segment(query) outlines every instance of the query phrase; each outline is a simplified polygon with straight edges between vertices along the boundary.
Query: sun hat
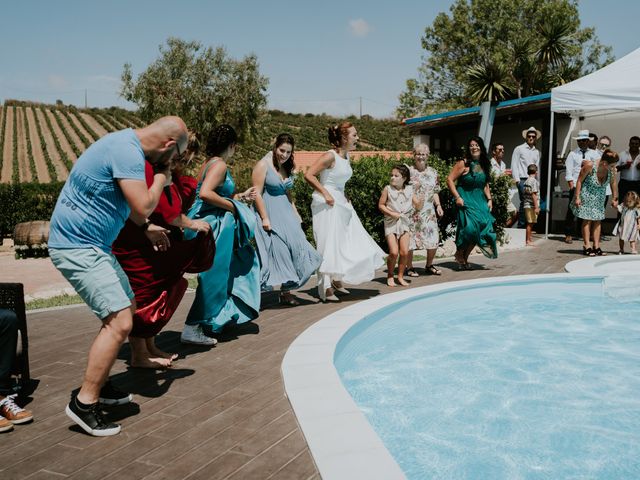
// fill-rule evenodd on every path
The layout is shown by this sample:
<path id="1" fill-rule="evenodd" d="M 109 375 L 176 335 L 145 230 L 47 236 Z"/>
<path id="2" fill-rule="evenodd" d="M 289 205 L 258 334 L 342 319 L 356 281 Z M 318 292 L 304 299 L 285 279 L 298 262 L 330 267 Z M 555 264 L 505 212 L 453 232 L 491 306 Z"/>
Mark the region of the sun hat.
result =
<path id="1" fill-rule="evenodd" d="M 522 131 L 522 136 L 525 140 L 526 138 L 528 133 L 532 132 L 536 133 L 536 140 L 538 140 L 541 138 L 542 134 L 542 132 L 536 129 L 536 128 L 532 126 L 527 129 Z"/>
<path id="2" fill-rule="evenodd" d="M 577 136 L 572 138 L 575 140 L 588 140 L 590 139 L 589 134 L 589 130 L 579 130 Z"/>

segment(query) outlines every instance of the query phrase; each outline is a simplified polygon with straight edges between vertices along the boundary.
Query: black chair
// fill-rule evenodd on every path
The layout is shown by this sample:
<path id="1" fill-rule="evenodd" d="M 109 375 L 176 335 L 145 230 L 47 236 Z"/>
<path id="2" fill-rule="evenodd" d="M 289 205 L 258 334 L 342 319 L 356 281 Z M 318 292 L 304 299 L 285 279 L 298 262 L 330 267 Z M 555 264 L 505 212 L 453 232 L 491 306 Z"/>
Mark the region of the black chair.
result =
<path id="1" fill-rule="evenodd" d="M 18 321 L 18 340 L 16 361 L 13 368 L 13 373 L 19 377 L 19 385 L 23 388 L 31 384 L 29 365 L 28 352 L 28 338 L 25 307 L 24 300 L 24 291 L 23 284 L 19 283 L 0 283 L 0 308 L 10 310 L 16 314 Z"/>

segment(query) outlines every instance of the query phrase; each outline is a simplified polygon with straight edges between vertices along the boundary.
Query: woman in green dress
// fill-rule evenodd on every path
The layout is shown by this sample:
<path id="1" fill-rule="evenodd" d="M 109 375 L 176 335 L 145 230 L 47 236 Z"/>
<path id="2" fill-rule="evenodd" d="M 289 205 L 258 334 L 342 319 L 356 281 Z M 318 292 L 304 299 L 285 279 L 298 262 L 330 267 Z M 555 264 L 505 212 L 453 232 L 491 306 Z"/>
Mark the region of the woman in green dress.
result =
<path id="1" fill-rule="evenodd" d="M 493 226 L 495 219 L 491 214 L 492 200 L 489 185 L 491 166 L 483 141 L 480 137 L 474 136 L 468 141 L 465 154 L 465 158 L 456 162 L 447 179 L 447 185 L 455 200 L 457 208 L 456 254 L 455 258 L 460 270 L 467 270 L 472 269 L 467 259 L 477 245 L 487 258 L 497 258 L 496 235 Z"/>

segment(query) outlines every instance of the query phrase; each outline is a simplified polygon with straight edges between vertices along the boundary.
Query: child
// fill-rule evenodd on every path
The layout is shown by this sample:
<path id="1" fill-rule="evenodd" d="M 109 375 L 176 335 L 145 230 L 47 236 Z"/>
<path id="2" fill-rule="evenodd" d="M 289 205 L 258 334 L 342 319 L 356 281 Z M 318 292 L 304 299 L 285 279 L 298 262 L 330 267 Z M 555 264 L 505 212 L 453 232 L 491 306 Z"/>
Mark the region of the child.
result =
<path id="1" fill-rule="evenodd" d="M 632 254 L 637 254 L 636 243 L 638 239 L 640 226 L 640 196 L 634 191 L 628 191 L 624 198 L 624 202 L 617 207 L 621 215 L 620 219 L 614 228 L 613 233 L 619 237 L 619 254 L 623 254 L 625 241 L 629 242 Z"/>
<path id="2" fill-rule="evenodd" d="M 400 256 L 398 266 L 398 283 L 404 287 L 410 284 L 404 280 L 404 272 L 408 261 L 410 237 L 410 216 L 414 208 L 419 210 L 423 207 L 413 192 L 412 186 L 408 185 L 410 177 L 410 171 L 406 165 L 398 164 L 391 170 L 390 184 L 383 189 L 378 205 L 379 209 L 384 215 L 385 234 L 389 249 L 389 254 L 387 258 L 387 285 L 395 288 L 394 271 L 399 250 Z"/>
<path id="3" fill-rule="evenodd" d="M 537 217 L 540 211 L 539 204 L 539 189 L 538 182 L 536 178 L 537 170 L 537 166 L 534 164 L 530 164 L 527 169 L 528 177 L 524 184 L 523 190 L 524 192 L 523 200 L 526 226 L 526 246 L 533 246 L 534 244 L 532 238 L 532 230 L 537 221 Z"/>

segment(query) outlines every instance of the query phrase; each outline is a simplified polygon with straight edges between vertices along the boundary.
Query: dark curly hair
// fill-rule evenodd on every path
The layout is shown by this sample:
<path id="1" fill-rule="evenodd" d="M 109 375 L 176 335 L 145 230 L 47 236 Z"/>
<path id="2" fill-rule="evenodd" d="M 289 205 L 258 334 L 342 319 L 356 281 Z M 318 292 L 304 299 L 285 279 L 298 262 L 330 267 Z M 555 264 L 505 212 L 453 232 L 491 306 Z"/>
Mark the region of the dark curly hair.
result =
<path id="1" fill-rule="evenodd" d="M 206 155 L 210 157 L 219 156 L 225 152 L 229 146 L 237 143 L 238 137 L 236 131 L 229 124 L 221 124 L 213 129 L 208 135 L 205 150 Z"/>
<path id="2" fill-rule="evenodd" d="M 482 138 L 478 136 L 472 136 L 467 142 L 465 152 L 465 160 L 468 165 L 470 163 L 472 158 L 470 150 L 470 142 L 475 141 L 479 146 L 481 151 L 479 161 L 481 167 L 485 175 L 488 182 L 491 177 L 491 164 L 487 154 L 486 147 Z"/>
<path id="3" fill-rule="evenodd" d="M 273 164 L 276 170 L 279 170 L 280 166 L 276 158 L 276 151 L 278 147 L 284 144 L 288 144 L 291 145 L 291 152 L 290 156 L 287 161 L 282 164 L 287 176 L 290 177 L 295 167 L 294 156 L 295 143 L 294 139 L 292 135 L 286 133 L 282 133 L 277 136 L 272 152 L 273 152 L 272 158 Z"/>
<path id="4" fill-rule="evenodd" d="M 352 122 L 344 121 L 339 124 L 331 126 L 328 130 L 328 139 L 331 145 L 335 148 L 340 148 L 340 146 L 345 140 L 348 134 L 348 130 L 353 126 Z"/>

